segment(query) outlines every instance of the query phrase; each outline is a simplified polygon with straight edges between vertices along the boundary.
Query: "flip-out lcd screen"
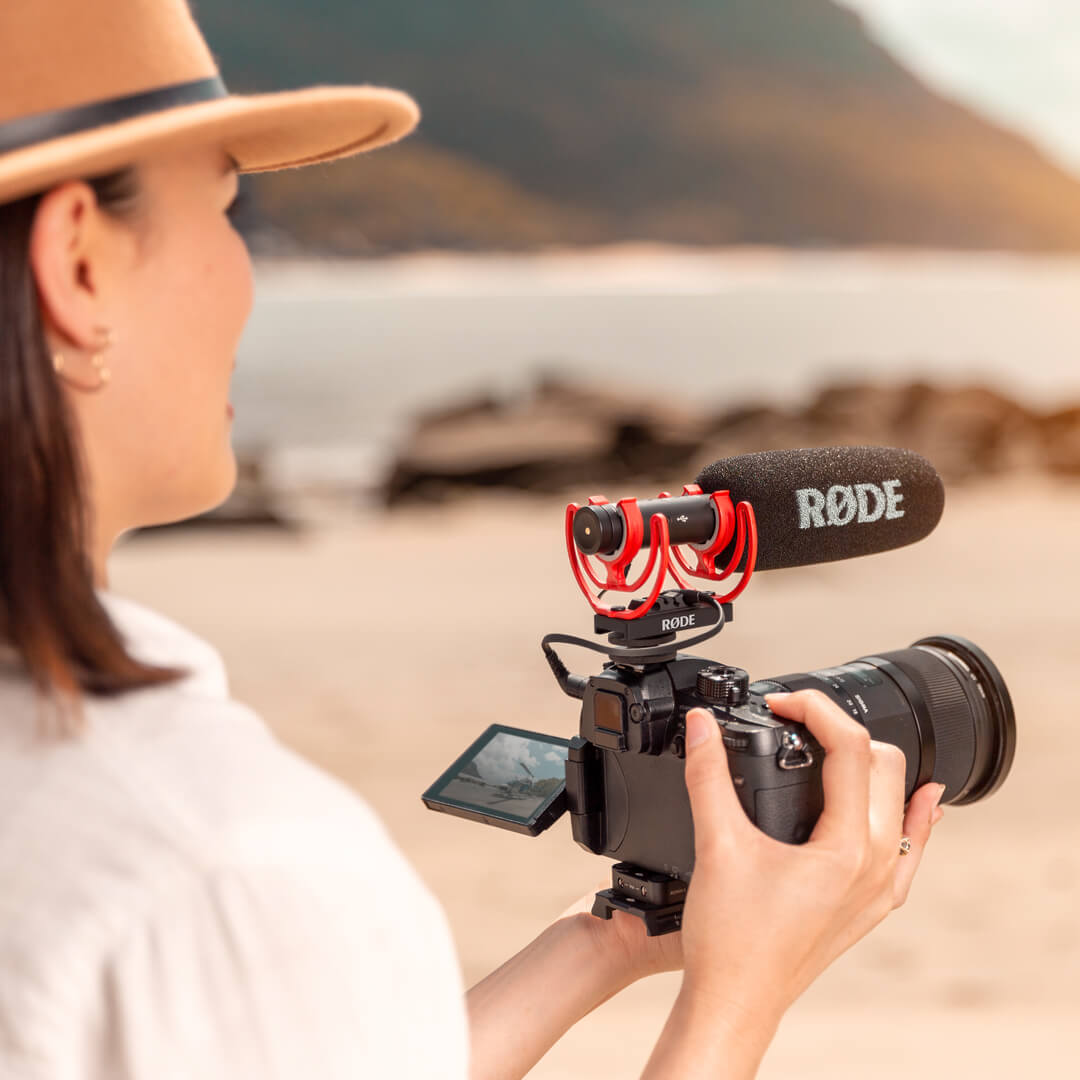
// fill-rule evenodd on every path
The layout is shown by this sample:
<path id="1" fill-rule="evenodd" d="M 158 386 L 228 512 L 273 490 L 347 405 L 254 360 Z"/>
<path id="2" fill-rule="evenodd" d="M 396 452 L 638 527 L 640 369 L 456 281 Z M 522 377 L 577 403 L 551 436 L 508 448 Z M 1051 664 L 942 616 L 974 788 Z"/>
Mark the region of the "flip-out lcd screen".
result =
<path id="1" fill-rule="evenodd" d="M 423 795 L 423 801 L 429 808 L 450 813 L 532 835 L 541 831 L 561 814 L 565 806 L 565 767 L 569 741 L 544 734 L 493 724 L 461 755 Z"/>

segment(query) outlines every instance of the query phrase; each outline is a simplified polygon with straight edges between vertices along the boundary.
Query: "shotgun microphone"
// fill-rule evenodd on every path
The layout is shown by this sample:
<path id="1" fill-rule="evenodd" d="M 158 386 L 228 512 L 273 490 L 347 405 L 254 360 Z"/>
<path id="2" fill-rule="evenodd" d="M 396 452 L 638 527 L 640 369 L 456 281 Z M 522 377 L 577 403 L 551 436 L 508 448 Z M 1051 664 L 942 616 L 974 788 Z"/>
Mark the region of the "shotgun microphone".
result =
<path id="1" fill-rule="evenodd" d="M 667 518 L 670 542 L 706 548 L 717 535 L 717 511 L 709 493 L 728 490 L 734 503 L 749 502 L 757 519 L 758 545 L 756 571 L 830 562 L 894 549 L 923 539 L 935 528 L 943 512 L 944 490 L 939 476 L 926 459 L 911 451 L 886 447 L 845 447 L 755 452 L 719 461 L 702 469 L 696 481 L 706 494 L 636 501 L 643 523 L 642 548 L 651 543 L 651 518 L 659 513 Z M 617 503 L 580 507 L 573 520 L 573 537 L 579 552 L 609 560 L 620 553 L 627 531 L 622 510 Z M 732 555 L 733 546 L 716 558 L 723 566 Z"/>

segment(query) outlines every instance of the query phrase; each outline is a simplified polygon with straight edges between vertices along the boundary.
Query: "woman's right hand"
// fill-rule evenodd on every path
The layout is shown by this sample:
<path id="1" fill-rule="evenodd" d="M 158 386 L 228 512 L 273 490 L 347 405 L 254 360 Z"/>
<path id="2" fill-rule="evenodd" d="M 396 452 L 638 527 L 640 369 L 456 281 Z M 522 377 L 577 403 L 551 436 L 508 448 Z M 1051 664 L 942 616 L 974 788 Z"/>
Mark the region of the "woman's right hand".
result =
<path id="1" fill-rule="evenodd" d="M 695 829 L 695 866 L 685 904 L 682 931 L 684 966 L 683 992 L 701 1007 L 724 1010 L 729 1019 L 762 1020 L 773 1027 L 785 1010 L 830 963 L 905 901 L 932 827 L 944 812 L 937 808 L 943 785 L 925 784 L 913 794 L 905 814 L 905 758 L 892 744 L 872 741 L 866 729 L 818 690 L 768 696 L 767 704 L 777 716 L 805 724 L 826 750 L 822 770 L 824 809 L 809 840 L 800 846 L 778 842 L 752 824 L 737 798 L 716 718 L 706 710 L 692 709 L 687 718 L 686 780 Z M 911 854 L 900 856 L 900 836 L 910 837 Z"/>

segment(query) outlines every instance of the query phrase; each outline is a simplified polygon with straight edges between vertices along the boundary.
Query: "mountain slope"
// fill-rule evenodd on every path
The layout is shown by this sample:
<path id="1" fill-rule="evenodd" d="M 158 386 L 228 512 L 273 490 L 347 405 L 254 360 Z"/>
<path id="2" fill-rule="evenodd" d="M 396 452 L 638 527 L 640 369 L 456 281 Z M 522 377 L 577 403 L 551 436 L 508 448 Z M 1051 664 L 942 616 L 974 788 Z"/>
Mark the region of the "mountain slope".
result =
<path id="1" fill-rule="evenodd" d="M 371 155 L 353 168 L 355 200 L 335 198 L 335 214 L 364 212 L 375 223 L 386 206 L 400 219 L 429 207 L 443 166 L 450 186 L 427 227 L 398 235 L 384 228 L 369 250 L 430 244 L 509 246 L 637 238 L 691 243 L 900 244 L 1061 250 L 1080 247 L 1080 183 L 1044 159 L 1028 142 L 933 94 L 867 35 L 858 17 L 828 0 L 555 0 L 532 4 L 516 0 L 312 0 L 198 0 L 196 14 L 233 90 L 277 88 L 323 82 L 372 82 L 404 87 L 418 98 L 425 115 L 412 146 L 432 167 L 409 171 L 390 162 L 404 147 Z M 506 232 L 491 224 L 476 232 L 485 215 L 462 205 L 467 169 L 479 169 L 502 206 Z M 276 220 L 288 224 L 298 210 L 285 178 L 267 174 L 256 186 Z M 514 227 L 510 206 L 542 208 L 540 229 Z"/>

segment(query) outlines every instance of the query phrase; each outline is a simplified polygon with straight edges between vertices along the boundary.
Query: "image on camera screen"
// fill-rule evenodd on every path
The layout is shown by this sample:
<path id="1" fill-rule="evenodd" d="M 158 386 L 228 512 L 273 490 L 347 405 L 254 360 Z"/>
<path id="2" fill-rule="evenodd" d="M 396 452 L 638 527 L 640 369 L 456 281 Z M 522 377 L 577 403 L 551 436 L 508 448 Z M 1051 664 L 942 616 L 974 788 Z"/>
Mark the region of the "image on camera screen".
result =
<path id="1" fill-rule="evenodd" d="M 458 804 L 488 809 L 526 822 L 565 785 L 566 741 L 503 729 L 486 732 L 427 794 Z"/>

